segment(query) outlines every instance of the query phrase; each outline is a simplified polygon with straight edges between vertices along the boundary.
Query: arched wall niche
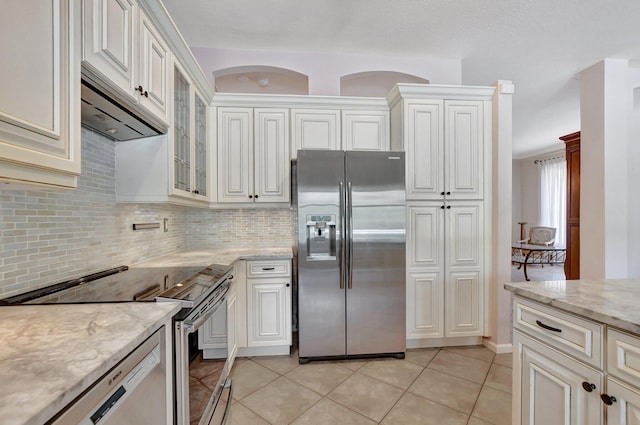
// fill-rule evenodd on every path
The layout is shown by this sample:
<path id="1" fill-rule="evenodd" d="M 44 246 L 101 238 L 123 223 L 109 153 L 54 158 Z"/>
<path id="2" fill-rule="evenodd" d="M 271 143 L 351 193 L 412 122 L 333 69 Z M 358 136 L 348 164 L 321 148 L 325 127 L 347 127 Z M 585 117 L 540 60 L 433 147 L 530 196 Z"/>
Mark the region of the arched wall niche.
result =
<path id="1" fill-rule="evenodd" d="M 228 93 L 245 93 L 307 95 L 309 94 L 309 80 L 307 75 L 288 69 L 269 66 L 252 65 L 234 67 L 213 71 L 215 87 L 215 92 Z"/>
<path id="2" fill-rule="evenodd" d="M 409 74 L 393 71 L 367 71 L 345 75 L 340 78 L 340 94 L 344 96 L 369 97 L 385 97 L 396 83 L 409 83 L 428 84 L 429 80 Z"/>

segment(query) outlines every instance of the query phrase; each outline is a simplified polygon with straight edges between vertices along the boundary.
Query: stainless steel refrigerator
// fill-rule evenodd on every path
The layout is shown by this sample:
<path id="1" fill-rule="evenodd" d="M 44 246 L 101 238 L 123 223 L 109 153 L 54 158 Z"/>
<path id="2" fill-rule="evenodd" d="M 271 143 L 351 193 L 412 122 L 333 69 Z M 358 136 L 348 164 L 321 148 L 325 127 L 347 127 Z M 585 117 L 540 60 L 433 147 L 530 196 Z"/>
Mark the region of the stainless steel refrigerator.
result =
<path id="1" fill-rule="evenodd" d="M 393 355 L 402 359 L 406 348 L 405 326 L 405 161 L 403 152 L 374 152 L 299 150 L 297 162 L 298 245 L 298 317 L 299 355 L 301 363 L 318 358 L 381 355 Z"/>

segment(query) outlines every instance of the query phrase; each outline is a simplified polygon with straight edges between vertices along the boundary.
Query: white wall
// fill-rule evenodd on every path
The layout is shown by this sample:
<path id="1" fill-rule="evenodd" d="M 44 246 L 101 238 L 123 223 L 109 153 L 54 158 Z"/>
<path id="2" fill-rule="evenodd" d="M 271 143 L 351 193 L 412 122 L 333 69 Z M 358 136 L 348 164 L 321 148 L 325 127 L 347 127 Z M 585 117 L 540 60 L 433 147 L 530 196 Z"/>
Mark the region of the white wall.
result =
<path id="1" fill-rule="evenodd" d="M 309 52 L 288 52 L 253 50 L 226 49 L 193 47 L 191 49 L 202 68 L 209 77 L 215 87 L 214 71 L 235 67 L 256 65 L 283 68 L 307 75 L 309 79 L 309 95 L 340 96 L 340 77 L 347 75 L 371 71 L 391 71 L 405 73 L 423 78 L 434 84 L 462 84 L 462 61 L 452 59 L 442 59 L 425 56 L 418 58 L 397 56 L 374 56 L 370 55 Z"/>
<path id="2" fill-rule="evenodd" d="M 629 136 L 630 97 L 628 60 L 620 59 L 605 59 L 580 73 L 581 113 L 581 175 L 580 238 L 581 242 L 580 265 L 580 278 L 622 278 L 628 276 L 628 223 L 628 178 L 627 167 L 629 154 L 627 140 Z"/>
<path id="3" fill-rule="evenodd" d="M 628 273 L 629 277 L 640 277 L 640 221 L 638 218 L 638 211 L 640 211 L 640 191 L 637 186 L 640 181 L 640 136 L 640 69 L 631 69 L 629 89 L 634 93 L 630 100 L 630 118 L 628 152 L 628 180 L 630 183 L 628 187 L 628 232 L 629 236 L 628 241 L 629 269 Z"/>

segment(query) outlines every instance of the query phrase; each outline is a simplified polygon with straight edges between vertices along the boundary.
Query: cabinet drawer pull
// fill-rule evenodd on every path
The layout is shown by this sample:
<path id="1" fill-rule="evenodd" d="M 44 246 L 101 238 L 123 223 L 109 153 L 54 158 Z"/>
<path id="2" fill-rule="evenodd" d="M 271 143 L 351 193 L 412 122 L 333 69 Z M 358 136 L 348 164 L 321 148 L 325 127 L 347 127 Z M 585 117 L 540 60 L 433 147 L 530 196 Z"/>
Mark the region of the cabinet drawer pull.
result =
<path id="1" fill-rule="evenodd" d="M 536 324 L 540 327 L 554 332 L 562 332 L 562 330 L 557 328 L 556 328 L 546 325 L 540 321 L 538 320 L 536 320 Z"/>
<path id="2" fill-rule="evenodd" d="M 265 271 L 271 271 L 275 270 L 275 267 L 263 267 L 262 270 Z"/>
<path id="3" fill-rule="evenodd" d="M 601 399 L 603 402 L 605 404 L 609 406 L 610 406 L 618 400 L 615 397 L 607 395 L 608 394 L 601 394 Z"/>

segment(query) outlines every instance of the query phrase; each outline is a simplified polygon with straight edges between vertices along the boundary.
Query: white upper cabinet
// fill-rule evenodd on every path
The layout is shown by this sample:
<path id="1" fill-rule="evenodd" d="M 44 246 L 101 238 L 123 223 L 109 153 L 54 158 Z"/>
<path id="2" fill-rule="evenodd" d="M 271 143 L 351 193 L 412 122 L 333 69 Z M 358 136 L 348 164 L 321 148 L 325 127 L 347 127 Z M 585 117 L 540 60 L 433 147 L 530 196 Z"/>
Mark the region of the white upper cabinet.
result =
<path id="1" fill-rule="evenodd" d="M 321 149 L 338 150 L 342 149 L 341 138 L 341 114 L 340 110 L 300 109 L 291 109 L 292 142 L 291 143 L 292 149 L 291 158 L 297 158 L 297 150 L 306 149 Z"/>
<path id="2" fill-rule="evenodd" d="M 407 200 L 479 200 L 484 199 L 486 173 L 485 165 L 490 160 L 487 153 L 491 145 L 491 98 L 494 88 L 490 87 L 419 86 L 405 87 L 399 84 L 390 95 L 393 140 L 391 150 L 403 150 L 407 152 Z"/>
<path id="3" fill-rule="evenodd" d="M 411 102 L 407 105 L 404 128 L 406 141 L 405 145 L 407 165 L 406 169 L 407 191 L 407 199 L 441 199 L 444 185 L 443 180 L 444 157 L 443 134 L 444 124 L 442 119 L 443 111 L 443 100 L 428 100 Z"/>
<path id="4" fill-rule="evenodd" d="M 195 200 L 207 201 L 208 193 L 208 144 L 208 117 L 209 109 L 202 97 L 196 90 L 187 74 L 178 63 L 174 62 L 172 71 L 173 93 L 172 127 L 170 129 L 170 137 L 172 149 L 173 166 L 171 194 Z"/>
<path id="5" fill-rule="evenodd" d="M 140 103 L 157 116 L 166 121 L 168 112 L 168 90 L 167 77 L 169 70 L 169 49 L 151 22 L 144 13 L 140 12 L 140 41 L 138 54 L 139 60 L 139 70 L 137 92 Z"/>
<path id="6" fill-rule="evenodd" d="M 218 203 L 289 203 L 290 197 L 289 111 L 287 109 L 269 108 L 252 108 L 218 107 Z"/>
<path id="7" fill-rule="evenodd" d="M 134 90 L 135 77 L 134 48 L 137 36 L 135 32 L 137 25 L 137 7 L 133 0 L 84 0 L 84 28 L 83 59 L 98 70 L 114 84 L 121 88 L 132 100 L 137 98 L 137 94 Z"/>
<path id="8" fill-rule="evenodd" d="M 80 171 L 80 35 L 79 28 L 81 24 L 80 5 L 74 0 L 30 0 L 17 2 L 4 2 L 0 22 L 0 77 L 0 180 L 7 182 L 39 184 L 54 187 L 74 188 Z"/>
<path id="9" fill-rule="evenodd" d="M 93 76 L 100 78 L 104 83 L 117 90 L 134 103 L 139 103 L 164 122 L 168 122 L 168 93 L 169 49 L 145 13 L 131 0 L 84 0 L 84 25 L 83 32 L 84 46 L 83 53 L 84 67 L 90 70 Z"/>
<path id="10" fill-rule="evenodd" d="M 445 110 L 445 184 L 444 191 L 448 199 L 483 199 L 484 154 L 483 132 L 483 101 L 446 100 L 444 104 Z"/>
<path id="11" fill-rule="evenodd" d="M 289 133 L 288 111 L 281 109 L 261 109 L 254 109 L 254 201 L 258 203 L 281 202 L 290 202 L 290 166 Z"/>
<path id="12" fill-rule="evenodd" d="M 374 151 L 389 151 L 389 111 L 363 111 L 342 110 L 342 145 L 344 150 L 351 151 L 359 150 Z"/>

